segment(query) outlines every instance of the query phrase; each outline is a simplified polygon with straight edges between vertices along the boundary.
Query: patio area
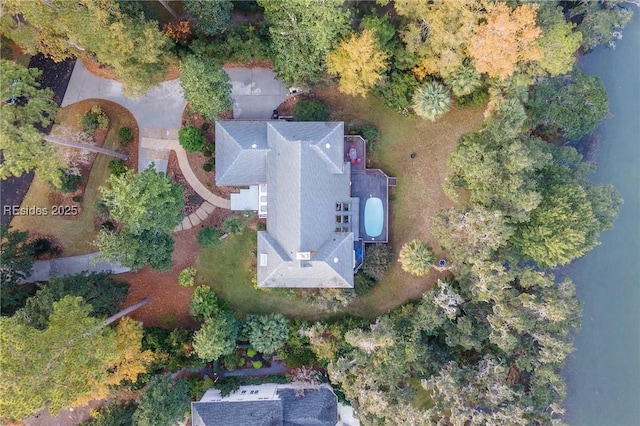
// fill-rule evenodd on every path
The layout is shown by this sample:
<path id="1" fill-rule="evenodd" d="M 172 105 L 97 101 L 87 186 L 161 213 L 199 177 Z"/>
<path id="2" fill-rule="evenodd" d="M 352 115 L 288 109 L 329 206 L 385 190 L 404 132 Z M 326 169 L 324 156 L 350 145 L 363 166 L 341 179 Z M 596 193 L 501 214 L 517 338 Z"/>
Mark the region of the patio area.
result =
<path id="1" fill-rule="evenodd" d="M 351 162 L 351 196 L 359 199 L 358 227 L 360 239 L 365 243 L 383 243 L 388 242 L 388 207 L 389 178 L 381 169 L 366 169 L 366 142 L 360 135 L 348 135 L 344 137 L 345 161 Z"/>

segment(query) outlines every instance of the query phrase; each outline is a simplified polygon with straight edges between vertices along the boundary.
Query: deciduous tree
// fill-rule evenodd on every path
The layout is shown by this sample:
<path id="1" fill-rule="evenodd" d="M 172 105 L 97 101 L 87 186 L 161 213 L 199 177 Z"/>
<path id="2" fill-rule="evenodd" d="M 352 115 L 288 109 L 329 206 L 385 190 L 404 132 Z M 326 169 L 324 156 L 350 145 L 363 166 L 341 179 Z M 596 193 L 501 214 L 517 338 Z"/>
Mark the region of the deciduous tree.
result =
<path id="1" fill-rule="evenodd" d="M 69 275 L 62 277 L 52 277 L 47 284 L 41 284 L 35 296 L 28 299 L 26 305 L 15 314 L 15 319 L 22 324 L 41 330 L 46 329 L 49 318 L 53 312 L 53 304 L 68 296 L 80 297 L 91 306 L 90 316 L 100 318 L 111 316 L 119 311 L 129 292 L 129 285 L 109 278 L 107 273 L 86 272 L 73 275 Z"/>
<path id="2" fill-rule="evenodd" d="M 184 3 L 185 10 L 191 14 L 195 20 L 195 28 L 197 32 L 209 36 L 214 36 L 225 32 L 229 27 L 231 23 L 231 11 L 233 8 L 233 2 L 226 0 L 209 1 L 203 0 L 189 0 Z"/>
<path id="3" fill-rule="evenodd" d="M 540 6 L 536 20 L 538 25 L 543 31 L 543 35 L 539 38 L 538 43 L 543 53 L 543 57 L 532 64 L 534 74 L 541 75 L 546 74 L 553 76 L 567 73 L 571 71 L 575 63 L 575 53 L 578 49 L 582 41 L 582 33 L 575 30 L 575 24 L 566 21 L 561 7 L 557 6 L 554 2 L 543 2 Z"/>
<path id="4" fill-rule="evenodd" d="M 0 96 L 2 103 L 0 114 L 0 147 L 3 159 L 0 165 L 0 178 L 5 179 L 10 176 L 18 176 L 35 169 L 42 179 L 60 186 L 60 170 L 66 166 L 56 154 L 55 148 L 43 140 L 43 129 L 50 125 L 54 118 L 58 108 L 53 99 L 53 92 L 49 89 L 42 89 L 37 79 L 42 73 L 36 69 L 28 69 L 16 63 L 0 59 Z"/>
<path id="5" fill-rule="evenodd" d="M 342 0 L 327 0 L 323 1 L 307 0 L 292 0 L 285 2 L 277 0 L 259 0 L 259 4 L 264 8 L 265 18 L 269 26 L 272 46 L 274 53 L 274 69 L 280 78 L 287 84 L 311 84 L 319 81 L 325 68 L 325 56 L 335 45 L 336 40 L 346 33 L 348 26 L 349 12 L 344 8 Z"/>
<path id="6" fill-rule="evenodd" d="M 140 173 L 136 173 L 131 169 L 120 175 L 110 175 L 106 186 L 100 187 L 102 199 L 107 207 L 111 218 L 122 223 L 126 231 L 133 233 L 138 233 L 145 231 L 171 233 L 184 217 L 183 208 L 184 208 L 183 191 L 181 186 L 172 182 L 165 174 L 157 172 L 150 167 Z"/>
<path id="7" fill-rule="evenodd" d="M 373 86 L 383 78 L 382 73 L 386 67 L 388 56 L 378 45 L 373 30 L 364 30 L 359 36 L 354 34 L 348 39 L 343 40 L 338 47 L 327 55 L 327 69 L 329 73 L 340 77 L 339 90 L 348 95 L 360 95 L 364 97 Z"/>
<path id="8" fill-rule="evenodd" d="M 525 4 L 512 9 L 504 2 L 496 2 L 489 8 L 486 18 L 486 22 L 479 24 L 474 30 L 468 46 L 470 56 L 473 60 L 477 70 L 489 76 L 504 80 L 515 72 L 518 65 L 541 59 L 543 54 L 537 42 L 542 32 L 536 23 L 537 4 Z"/>
<path id="9" fill-rule="evenodd" d="M 603 119 L 608 113 L 608 104 L 606 90 L 599 76 L 590 76 L 577 71 L 571 74 L 548 79 L 537 84 L 533 89 L 527 106 L 530 113 L 532 122 L 547 133 L 553 133 L 560 130 L 565 137 L 572 140 L 577 140 L 593 131 L 599 121 Z"/>
<path id="10" fill-rule="evenodd" d="M 28 48 L 34 48 L 57 61 L 76 56 L 82 58 L 95 59 L 102 64 L 112 67 L 124 85 L 125 93 L 132 95 L 139 95 L 160 81 L 167 65 L 170 39 L 159 30 L 157 22 L 145 20 L 141 14 L 134 18 L 121 12 L 119 5 L 115 0 L 103 0 L 99 1 L 83 0 L 71 3 L 59 0 L 53 0 L 42 2 L 11 0 L 5 3 L 3 25 L 16 42 Z"/>
<path id="11" fill-rule="evenodd" d="M 100 251 L 100 257 L 113 262 L 118 262 L 124 266 L 135 270 L 140 269 L 149 264 L 154 269 L 160 271 L 171 269 L 172 265 L 172 261 L 171 257 L 174 249 L 174 241 L 170 234 L 157 231 L 143 231 L 139 233 L 124 231 L 115 231 L 101 230 L 98 234 L 94 243 Z"/>
<path id="12" fill-rule="evenodd" d="M 230 97 L 231 91 L 231 86 L 228 76 L 215 59 L 206 59 L 193 55 L 188 55 L 180 64 L 181 76 L 180 81 L 186 98 L 189 102 L 192 109 L 201 114 L 206 118 L 212 120 L 218 119 L 220 114 L 232 108 L 233 104 Z"/>
<path id="13" fill-rule="evenodd" d="M 408 19 L 407 27 L 402 32 L 402 37 L 407 46 L 407 50 L 418 58 L 419 64 L 414 71 L 421 80 L 427 75 L 438 75 L 443 78 L 448 78 L 452 72 L 461 67 L 468 56 L 468 46 L 473 32 L 480 20 L 484 19 L 485 13 L 482 0 L 453 0 L 429 2 L 418 0 L 397 1 L 393 4 L 398 14 Z"/>
<path id="14" fill-rule="evenodd" d="M 68 296 L 53 305 L 53 313 L 49 319 L 48 327 L 42 331 L 20 324 L 12 318 L 0 318 L 0 343 L 2 355 L 0 362 L 1 373 L 0 377 L 0 417 L 19 420 L 43 408 L 49 402 L 49 408 L 54 414 L 88 395 L 96 396 L 94 392 L 99 384 L 104 382 L 107 368 L 115 363 L 118 358 L 116 337 L 112 329 L 99 327 L 103 320 L 89 317 L 90 307 L 80 299 Z"/>
<path id="15" fill-rule="evenodd" d="M 175 424 L 184 418 L 187 412 L 190 399 L 189 394 L 189 388 L 187 384 L 184 380 L 175 380 L 167 375 L 156 375 L 151 378 L 138 401 L 138 407 L 133 415 L 133 421 L 136 426 L 146 426 L 169 425 Z"/>
<path id="16" fill-rule="evenodd" d="M 251 315 L 247 317 L 243 326 L 243 332 L 248 338 L 250 343 L 254 349 L 265 354 L 271 354 L 284 346 L 287 341 L 289 334 L 289 323 L 287 319 L 280 314 L 271 314 L 267 315 Z"/>
<path id="17" fill-rule="evenodd" d="M 240 327 L 238 322 L 231 312 L 221 312 L 216 315 L 206 318 L 200 329 L 194 335 L 193 345 L 194 351 L 199 358 L 205 361 L 209 361 L 216 360 L 223 355 L 227 355 L 232 353 L 236 346 L 236 341 Z"/>

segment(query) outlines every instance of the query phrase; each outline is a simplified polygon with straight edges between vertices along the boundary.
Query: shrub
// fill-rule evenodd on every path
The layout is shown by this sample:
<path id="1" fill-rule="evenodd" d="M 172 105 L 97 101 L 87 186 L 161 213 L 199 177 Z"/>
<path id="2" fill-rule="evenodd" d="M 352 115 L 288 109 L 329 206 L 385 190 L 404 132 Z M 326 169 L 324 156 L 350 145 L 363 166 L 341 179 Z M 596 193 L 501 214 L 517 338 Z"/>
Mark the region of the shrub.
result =
<path id="1" fill-rule="evenodd" d="M 124 174 L 127 170 L 128 169 L 125 162 L 122 160 L 118 159 L 114 159 L 109 162 L 108 166 L 112 175 L 120 176 Z"/>
<path id="2" fill-rule="evenodd" d="M 78 195 L 76 195 L 72 197 L 72 201 L 77 202 L 78 202 L 78 203 L 82 201 L 82 196 Z"/>
<path id="3" fill-rule="evenodd" d="M 202 130 L 206 132 L 210 127 L 210 123 L 206 122 L 204 122 L 201 127 Z"/>
<path id="4" fill-rule="evenodd" d="M 266 60 L 271 59 L 271 51 L 268 28 L 265 26 L 258 28 L 249 25 L 230 28 L 221 38 L 219 42 L 211 43 L 205 39 L 195 40 L 190 46 L 195 55 L 208 58 L 214 58 L 219 61 L 224 62 L 231 62 L 246 63 L 253 60 Z M 235 5 L 238 5 L 246 2 L 236 2 Z"/>
<path id="5" fill-rule="evenodd" d="M 196 288 L 192 296 L 189 314 L 196 318 L 205 318 L 212 317 L 220 311 L 218 300 L 216 294 L 207 286 L 201 285 Z"/>
<path id="6" fill-rule="evenodd" d="M 232 234 L 237 234 L 243 231 L 244 225 L 240 217 L 234 215 L 229 217 L 225 219 L 222 225 L 222 230 L 227 233 Z"/>
<path id="7" fill-rule="evenodd" d="M 124 146 L 128 146 L 131 141 L 132 143 L 134 136 L 134 134 L 131 128 L 127 127 L 121 127 L 119 130 L 119 135 L 120 143 Z"/>
<path id="8" fill-rule="evenodd" d="M 385 276 L 392 259 L 392 252 L 391 247 L 387 244 L 375 244 L 373 245 L 368 245 L 368 247 L 365 254 L 363 266 L 363 272 L 376 281 L 378 281 Z"/>
<path id="9" fill-rule="evenodd" d="M 240 357 L 239 355 L 234 352 L 234 353 L 222 356 L 222 359 L 225 369 L 231 371 L 235 370 L 236 368 L 244 366 L 245 362 L 244 358 Z"/>
<path id="10" fill-rule="evenodd" d="M 389 81 L 376 87 L 376 92 L 382 99 L 386 106 L 394 110 L 402 112 L 407 112 L 411 105 L 413 95 L 420 84 L 413 74 L 414 73 L 396 73 L 391 74 Z"/>
<path id="11" fill-rule="evenodd" d="M 83 181 L 83 177 L 68 170 L 65 170 L 60 173 L 61 184 L 57 191 L 64 193 L 73 193 L 77 191 L 78 187 Z"/>
<path id="12" fill-rule="evenodd" d="M 211 163 L 207 162 L 208 163 L 204 163 L 202 167 L 203 170 L 208 173 L 212 171 L 213 169 L 213 165 Z"/>
<path id="13" fill-rule="evenodd" d="M 206 227 L 201 230 L 198 234 L 197 238 L 198 242 L 201 246 L 206 248 L 213 247 L 217 246 L 221 244 L 220 238 L 222 235 L 221 231 L 215 228 L 210 227 Z"/>
<path id="14" fill-rule="evenodd" d="M 462 107 L 472 107 L 481 105 L 487 102 L 489 98 L 489 94 L 487 88 L 484 86 L 477 89 L 471 93 L 467 95 L 458 98 L 458 104 Z"/>
<path id="15" fill-rule="evenodd" d="M 178 281 L 181 286 L 189 287 L 193 287 L 195 284 L 195 279 L 197 272 L 196 267 L 189 267 L 182 270 L 179 274 Z"/>
<path id="16" fill-rule="evenodd" d="M 131 425 L 133 421 L 132 416 L 136 409 L 136 404 L 132 401 L 124 401 L 122 402 L 114 401 L 100 408 L 95 415 L 93 420 L 83 424 L 94 426 Z"/>
<path id="17" fill-rule="evenodd" d="M 326 121 L 329 116 L 329 111 L 323 103 L 317 100 L 311 99 L 313 100 L 305 100 L 298 103 L 294 108 L 292 114 L 294 121 Z"/>
<path id="18" fill-rule="evenodd" d="M 80 123 L 84 130 L 89 131 L 99 129 L 106 129 L 109 124 L 109 118 L 99 105 L 95 105 L 83 116 L 80 119 Z"/>
<path id="19" fill-rule="evenodd" d="M 34 240 L 31 244 L 32 248 L 32 258 L 37 259 L 54 256 L 53 257 L 60 255 L 62 252 L 61 248 L 54 244 L 48 239 L 44 237 L 39 237 Z"/>
<path id="20" fill-rule="evenodd" d="M 262 368 L 262 364 L 263 365 L 262 361 L 253 361 L 252 364 L 253 368 L 256 369 Z"/>
<path id="21" fill-rule="evenodd" d="M 370 144 L 372 143 L 379 138 L 380 133 L 377 127 L 373 125 L 369 124 L 366 124 L 362 129 L 361 133 L 365 140 L 366 139 Z"/>
<path id="22" fill-rule="evenodd" d="M 200 151 L 204 148 L 206 140 L 203 134 L 196 128 L 192 126 L 188 126 L 180 129 L 179 132 L 179 141 L 181 145 L 187 152 L 191 153 Z"/>
<path id="23" fill-rule="evenodd" d="M 253 358 L 257 353 L 256 349 L 250 348 L 247 351 L 247 356 L 251 358 Z"/>

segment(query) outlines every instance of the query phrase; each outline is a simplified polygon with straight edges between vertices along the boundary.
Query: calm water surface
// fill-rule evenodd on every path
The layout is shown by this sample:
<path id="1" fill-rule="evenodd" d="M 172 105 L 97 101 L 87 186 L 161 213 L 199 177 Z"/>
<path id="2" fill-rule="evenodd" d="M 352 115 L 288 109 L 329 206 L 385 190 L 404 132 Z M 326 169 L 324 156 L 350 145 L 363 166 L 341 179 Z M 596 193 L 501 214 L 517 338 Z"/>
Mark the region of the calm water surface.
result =
<path id="1" fill-rule="evenodd" d="M 615 49 L 600 48 L 582 59 L 580 66 L 584 72 L 601 76 L 607 89 L 612 117 L 602 122 L 595 134 L 601 142 L 596 157 L 598 169 L 591 179 L 598 183 L 611 183 L 618 189 L 625 201 L 614 224 L 615 228 L 600 235 L 602 244 L 567 269 L 569 276 L 575 281 L 578 296 L 583 305 L 582 329 L 575 339 L 576 351 L 569 357 L 565 371 L 568 395 L 565 405 L 567 409 L 565 420 L 571 426 L 591 425 L 598 426 L 640 425 L 640 82 L 640 10 L 634 6 L 635 17 L 623 32 L 623 39 L 618 41 Z"/>

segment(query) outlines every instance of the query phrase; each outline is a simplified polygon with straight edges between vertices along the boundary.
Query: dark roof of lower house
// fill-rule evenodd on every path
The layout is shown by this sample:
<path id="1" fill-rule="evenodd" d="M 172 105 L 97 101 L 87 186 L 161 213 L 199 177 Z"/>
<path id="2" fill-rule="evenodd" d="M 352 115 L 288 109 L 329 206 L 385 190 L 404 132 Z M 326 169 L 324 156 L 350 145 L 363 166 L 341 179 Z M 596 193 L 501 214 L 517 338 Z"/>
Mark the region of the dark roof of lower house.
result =
<path id="1" fill-rule="evenodd" d="M 192 426 L 283 426 L 283 406 L 281 401 L 275 400 L 268 400 L 266 401 L 228 401 L 206 402 L 192 402 Z"/>
<path id="2" fill-rule="evenodd" d="M 296 397 L 294 390 L 289 389 L 277 391 L 283 403 L 283 426 L 335 426 L 338 420 L 337 407 L 337 397 L 331 390 L 324 388 L 314 390 L 306 390 L 303 397 Z"/>

